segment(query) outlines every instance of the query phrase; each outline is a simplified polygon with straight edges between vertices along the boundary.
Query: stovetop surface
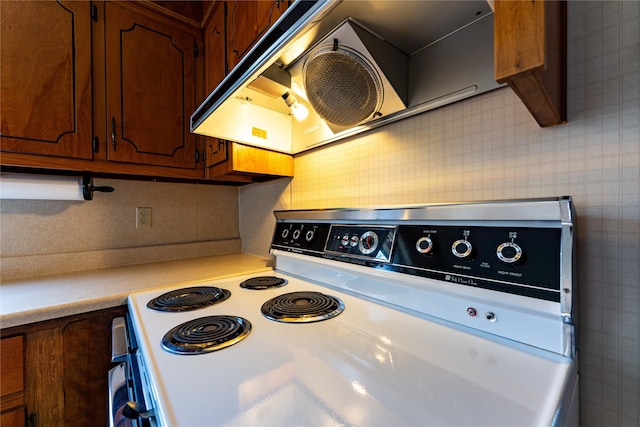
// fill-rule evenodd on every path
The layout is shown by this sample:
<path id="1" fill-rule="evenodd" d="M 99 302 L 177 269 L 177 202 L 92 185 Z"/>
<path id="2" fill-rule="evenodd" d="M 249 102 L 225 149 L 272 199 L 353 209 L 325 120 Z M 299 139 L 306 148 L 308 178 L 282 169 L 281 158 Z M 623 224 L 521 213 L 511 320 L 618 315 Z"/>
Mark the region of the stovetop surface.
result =
<path id="1" fill-rule="evenodd" d="M 551 424 L 565 382 L 575 368 L 574 360 L 549 352 L 469 333 L 465 329 L 361 299 L 344 291 L 327 287 L 276 270 L 273 275 L 287 279 L 287 286 L 262 290 L 243 289 L 239 284 L 255 274 L 196 284 L 224 288 L 231 292 L 230 298 L 218 304 L 194 311 L 173 313 L 152 311 L 145 306 L 149 300 L 171 289 L 195 285 L 192 283 L 133 294 L 129 298 L 129 307 L 141 352 L 153 390 L 158 421 L 165 426 L 257 425 L 264 426 L 307 425 L 477 425 L 506 426 Z M 161 339 L 168 330 L 187 320 L 210 315 L 234 315 L 248 319 L 253 326 L 250 335 L 233 346 L 204 355 L 176 355 L 161 349 Z M 262 303 L 275 296 L 294 291 L 316 291 L 339 297 L 344 303 L 344 311 L 336 317 L 320 322 L 287 324 L 266 319 L 261 312 Z"/>

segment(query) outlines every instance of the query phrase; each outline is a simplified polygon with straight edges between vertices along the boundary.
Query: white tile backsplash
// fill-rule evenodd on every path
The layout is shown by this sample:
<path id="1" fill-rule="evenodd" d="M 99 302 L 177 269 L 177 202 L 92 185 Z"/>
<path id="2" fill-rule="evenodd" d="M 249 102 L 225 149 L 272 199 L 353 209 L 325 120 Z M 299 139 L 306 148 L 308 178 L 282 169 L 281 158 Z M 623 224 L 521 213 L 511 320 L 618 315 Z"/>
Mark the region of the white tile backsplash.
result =
<path id="1" fill-rule="evenodd" d="M 115 187 L 114 193 L 97 193 L 92 201 L 78 201 L 0 200 L 0 246 L 1 280 L 132 264 L 235 252 L 240 248 L 238 197 L 237 187 L 157 182 L 96 179 L 95 184 Z M 135 207 L 152 207 L 152 228 L 135 228 Z"/>

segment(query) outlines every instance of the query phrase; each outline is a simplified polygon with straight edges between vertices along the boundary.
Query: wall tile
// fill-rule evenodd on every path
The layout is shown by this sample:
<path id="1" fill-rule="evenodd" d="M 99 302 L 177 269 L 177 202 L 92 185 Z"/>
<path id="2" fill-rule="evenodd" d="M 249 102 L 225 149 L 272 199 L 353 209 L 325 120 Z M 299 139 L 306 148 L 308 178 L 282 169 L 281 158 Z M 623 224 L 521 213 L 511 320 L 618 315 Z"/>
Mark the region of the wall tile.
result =
<path id="1" fill-rule="evenodd" d="M 233 241 L 239 239 L 238 191 L 236 187 L 137 181 L 95 179 L 95 185 L 105 185 L 115 187 L 114 193 L 98 193 L 92 201 L 84 202 L 22 200 L 1 200 L 0 205 L 0 224 L 2 231 L 0 239 L 0 249 L 2 265 L 2 278 L 16 278 L 82 269 L 83 262 L 74 262 L 72 258 L 82 258 L 82 252 L 92 259 L 84 268 L 103 268 L 123 260 L 112 251 L 118 249 L 148 247 L 157 247 L 156 251 L 145 251 L 138 263 L 167 259 L 163 246 L 197 242 Z M 152 228 L 135 229 L 135 207 L 152 207 Z M 217 245 L 201 245 L 203 249 L 216 247 L 215 252 L 220 253 Z M 25 257 L 31 257 L 38 265 L 31 264 Z M 237 250 L 239 245 L 233 244 L 230 250 Z M 46 261 L 47 255 L 51 262 Z"/>

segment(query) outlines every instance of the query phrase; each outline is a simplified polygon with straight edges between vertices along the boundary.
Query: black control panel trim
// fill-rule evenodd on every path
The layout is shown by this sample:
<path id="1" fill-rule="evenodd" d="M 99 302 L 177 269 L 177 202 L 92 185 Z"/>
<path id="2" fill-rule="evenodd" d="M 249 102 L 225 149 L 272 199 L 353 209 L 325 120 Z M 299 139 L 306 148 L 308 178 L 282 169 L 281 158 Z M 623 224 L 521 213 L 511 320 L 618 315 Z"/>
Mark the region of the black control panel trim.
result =
<path id="1" fill-rule="evenodd" d="M 346 257 L 352 259 L 356 258 L 386 263 L 391 262 L 392 251 L 395 246 L 396 226 L 358 225 L 339 225 L 331 225 L 328 238 L 325 247 L 325 254 L 333 254 L 339 257 Z"/>
<path id="2" fill-rule="evenodd" d="M 381 224 L 310 222 L 278 221 L 271 248 L 295 253 L 377 269 L 433 279 L 452 285 L 463 285 L 561 303 L 562 295 L 560 287 L 561 265 L 561 230 L 554 227 L 523 227 L 519 225 L 482 226 L 476 225 L 405 224 L 399 225 Z M 513 262 L 505 262 L 499 255 L 508 260 L 514 255 L 503 248 L 510 245 L 517 245 L 521 250 L 520 256 Z M 468 242 L 469 251 L 457 247 L 461 241 Z M 421 246 L 421 240 L 430 242 L 426 247 Z"/>

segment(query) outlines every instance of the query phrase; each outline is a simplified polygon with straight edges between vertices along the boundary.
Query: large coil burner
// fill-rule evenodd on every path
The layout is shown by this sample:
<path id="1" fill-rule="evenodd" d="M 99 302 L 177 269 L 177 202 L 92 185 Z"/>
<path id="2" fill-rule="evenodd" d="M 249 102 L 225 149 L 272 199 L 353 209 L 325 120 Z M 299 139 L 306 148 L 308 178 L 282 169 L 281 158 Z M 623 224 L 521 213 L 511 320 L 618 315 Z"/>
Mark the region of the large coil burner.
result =
<path id="1" fill-rule="evenodd" d="M 315 322 L 332 318 L 340 314 L 344 309 L 344 303 L 338 298 L 318 292 L 307 292 L 303 291 L 283 294 L 269 300 L 262 305 L 261 310 L 264 316 L 271 320 L 287 323 L 306 323 Z"/>
<path id="2" fill-rule="evenodd" d="M 275 288 L 283 286 L 287 284 L 286 280 L 278 277 L 272 276 L 261 276 L 248 279 L 240 283 L 241 288 L 256 290 L 262 290 L 271 288 Z"/>
<path id="3" fill-rule="evenodd" d="M 174 312 L 188 311 L 200 309 L 223 301 L 229 298 L 231 294 L 229 290 L 208 286 L 198 286 L 178 289 L 163 294 L 151 300 L 147 303 L 147 307 L 153 310 L 159 311 Z"/>
<path id="4" fill-rule="evenodd" d="M 251 323 L 247 320 L 241 317 L 224 315 L 215 315 L 194 319 L 181 324 L 172 329 L 166 333 L 162 340 L 162 347 L 170 352 L 178 354 L 201 354 L 216 351 L 228 347 L 237 343 L 249 335 L 251 328 Z"/>

